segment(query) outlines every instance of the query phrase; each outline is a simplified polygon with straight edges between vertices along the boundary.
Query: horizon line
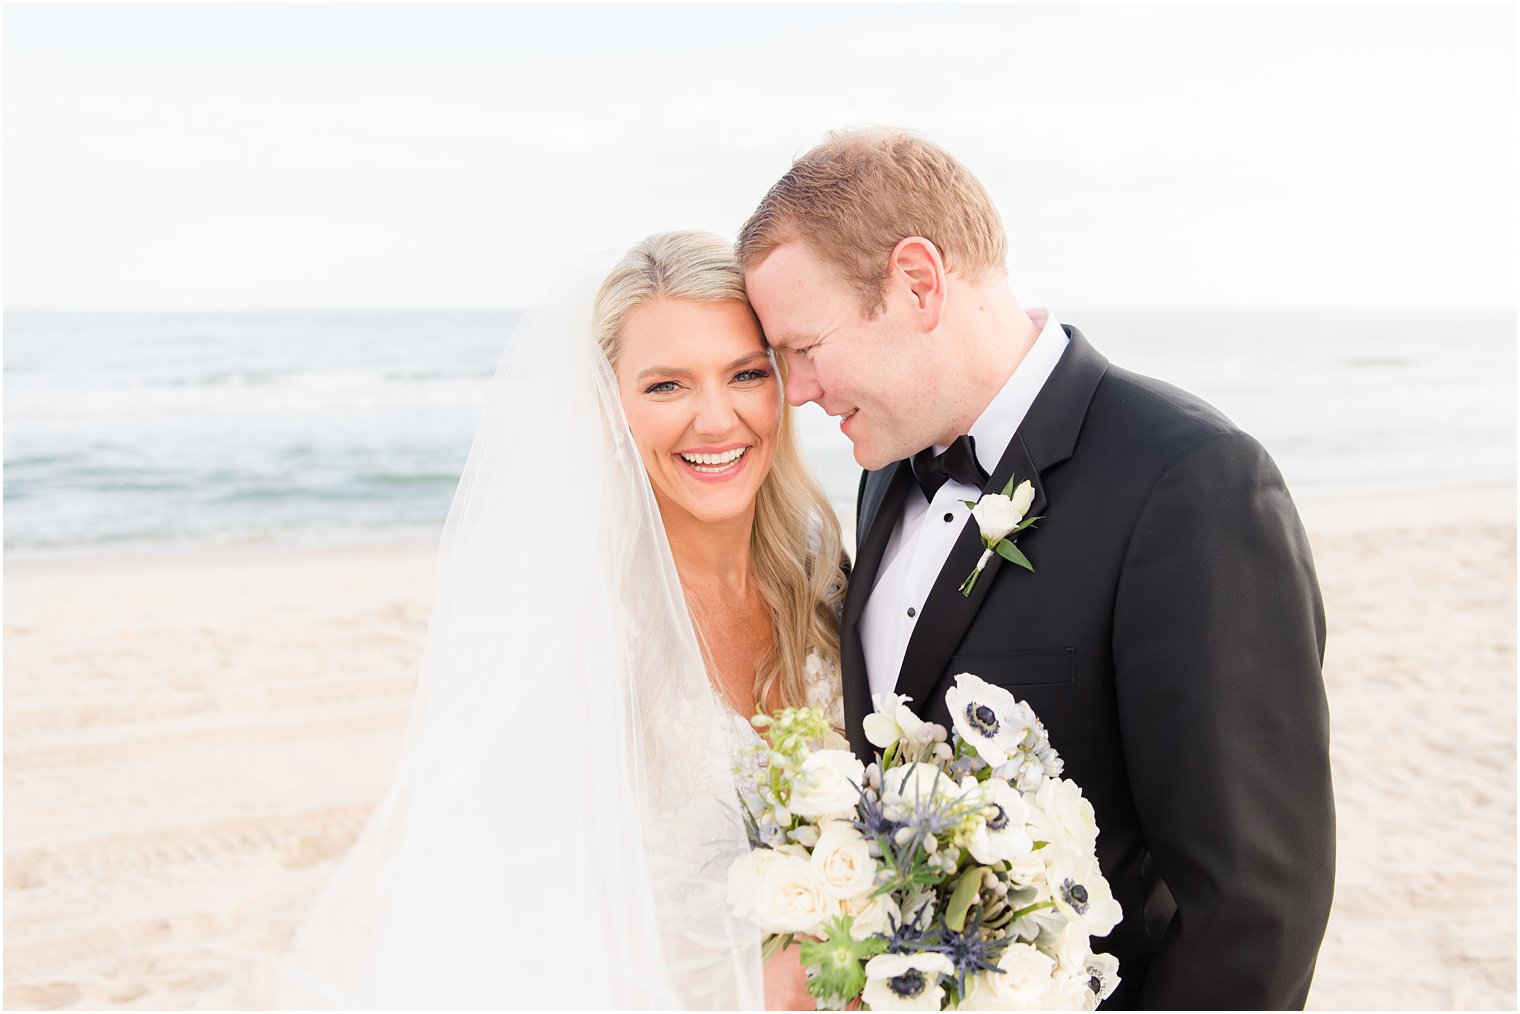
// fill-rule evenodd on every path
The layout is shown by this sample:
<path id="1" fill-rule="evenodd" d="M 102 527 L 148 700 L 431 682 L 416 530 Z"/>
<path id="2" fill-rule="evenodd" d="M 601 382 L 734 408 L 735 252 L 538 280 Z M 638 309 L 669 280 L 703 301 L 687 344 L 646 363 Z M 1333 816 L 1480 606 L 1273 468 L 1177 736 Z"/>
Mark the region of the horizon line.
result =
<path id="1" fill-rule="evenodd" d="M 1273 305 L 1251 304 L 1177 304 L 1066 304 L 1066 308 L 1093 313 L 1191 313 L 1214 312 L 1275 313 L 1465 313 L 1520 314 L 1520 304 L 1422 304 L 1418 305 L 1318 304 Z M 0 310 L 3 314 L 296 314 L 501 314 L 523 313 L 533 304 L 519 306 L 451 306 L 363 307 L 316 306 L 244 307 L 96 307 L 6 306 Z M 1030 301 L 1029 309 L 1046 308 L 1042 301 Z"/>

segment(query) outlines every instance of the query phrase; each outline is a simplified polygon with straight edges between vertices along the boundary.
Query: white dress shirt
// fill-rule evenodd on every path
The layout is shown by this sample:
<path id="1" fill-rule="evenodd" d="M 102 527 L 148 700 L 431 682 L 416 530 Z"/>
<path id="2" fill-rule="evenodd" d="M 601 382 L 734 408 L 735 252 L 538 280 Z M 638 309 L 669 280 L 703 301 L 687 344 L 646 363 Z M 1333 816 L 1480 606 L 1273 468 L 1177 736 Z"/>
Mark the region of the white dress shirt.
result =
<path id="1" fill-rule="evenodd" d="M 906 504 L 888 543 L 875 583 L 861 615 L 860 630 L 871 694 L 876 695 L 894 690 L 906 649 L 926 599 L 971 513 L 962 501 L 977 501 L 982 490 L 948 479 L 929 502 L 915 483 L 909 491 Z M 1030 309 L 1027 313 L 1041 331 L 1021 363 L 969 430 L 980 466 L 990 475 L 1069 342 L 1058 320 L 1046 309 Z M 913 702 L 920 714 L 926 702 Z M 946 447 L 936 446 L 935 453 L 942 453 Z"/>

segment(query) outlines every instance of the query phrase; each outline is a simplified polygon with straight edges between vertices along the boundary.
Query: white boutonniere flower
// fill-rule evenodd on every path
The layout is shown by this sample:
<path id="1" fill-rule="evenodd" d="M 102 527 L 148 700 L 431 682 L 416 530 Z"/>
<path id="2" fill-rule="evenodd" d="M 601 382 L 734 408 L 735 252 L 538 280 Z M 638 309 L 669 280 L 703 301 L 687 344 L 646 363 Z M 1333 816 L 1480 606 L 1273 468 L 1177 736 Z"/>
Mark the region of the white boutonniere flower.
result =
<path id="1" fill-rule="evenodd" d="M 1016 535 L 1042 517 L 1024 517 L 1034 499 L 1034 489 L 1027 479 L 1015 486 L 1011 477 L 1001 493 L 983 495 L 977 503 L 963 501 L 971 511 L 978 524 L 985 549 L 974 570 L 958 589 L 968 598 L 977 580 L 994 553 L 1033 572 L 1034 568 L 1025 555 L 1010 541 L 1009 536 Z"/>

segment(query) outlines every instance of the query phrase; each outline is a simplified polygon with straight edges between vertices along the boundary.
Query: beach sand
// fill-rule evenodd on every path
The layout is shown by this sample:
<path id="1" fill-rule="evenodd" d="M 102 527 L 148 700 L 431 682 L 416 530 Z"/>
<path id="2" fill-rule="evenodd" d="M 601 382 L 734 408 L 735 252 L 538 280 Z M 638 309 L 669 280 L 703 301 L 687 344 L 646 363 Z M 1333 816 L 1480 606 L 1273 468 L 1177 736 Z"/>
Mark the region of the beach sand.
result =
<path id="1" fill-rule="evenodd" d="M 168 1008 L 253 1006 L 265 1001 L 275 957 L 387 785 L 410 705 L 432 590 L 433 546 L 217 553 L 7 562 L 4 587 L 5 1005 L 9 1008 Z M 1330 617 L 1325 676 L 1331 705 L 1340 849 L 1336 901 L 1309 1006 L 1319 1009 L 1515 1007 L 1515 500 L 1512 486 L 1445 491 L 1440 504 L 1416 514 L 1391 496 L 1300 496 Z"/>

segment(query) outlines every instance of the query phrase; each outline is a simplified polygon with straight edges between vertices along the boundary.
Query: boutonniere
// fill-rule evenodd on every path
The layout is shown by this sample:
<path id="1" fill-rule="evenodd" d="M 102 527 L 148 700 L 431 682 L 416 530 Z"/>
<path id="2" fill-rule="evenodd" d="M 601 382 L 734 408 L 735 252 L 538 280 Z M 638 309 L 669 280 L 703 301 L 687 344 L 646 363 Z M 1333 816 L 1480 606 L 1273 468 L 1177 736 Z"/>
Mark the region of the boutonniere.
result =
<path id="1" fill-rule="evenodd" d="M 983 494 L 978 502 L 962 501 L 971 511 L 978 524 L 985 549 L 974 570 L 960 586 L 959 591 L 968 598 L 977 580 L 994 553 L 1033 572 L 1034 568 L 1025 555 L 1010 541 L 1009 536 L 1016 535 L 1043 516 L 1024 518 L 1036 494 L 1029 479 L 1015 486 L 1011 477 L 1000 494 Z"/>

